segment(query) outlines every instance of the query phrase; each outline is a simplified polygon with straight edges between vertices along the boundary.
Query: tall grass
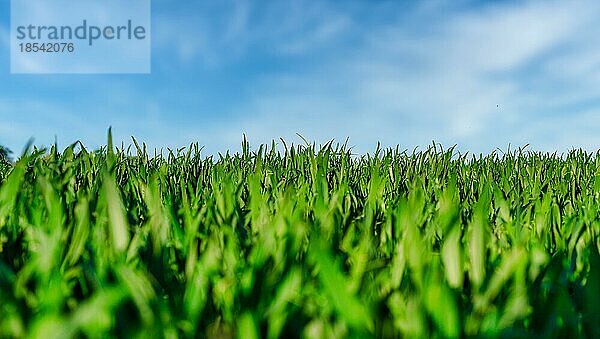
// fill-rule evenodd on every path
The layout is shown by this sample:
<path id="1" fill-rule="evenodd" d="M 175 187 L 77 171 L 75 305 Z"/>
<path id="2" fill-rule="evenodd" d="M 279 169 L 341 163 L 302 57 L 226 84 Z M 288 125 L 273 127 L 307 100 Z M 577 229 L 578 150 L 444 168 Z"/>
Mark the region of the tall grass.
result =
<path id="1" fill-rule="evenodd" d="M 0 336 L 7 337 L 61 338 L 68 337 L 269 337 L 447 337 L 470 336 L 501 337 L 600 337 L 600 255 L 600 153 L 573 151 L 563 157 L 552 154 L 519 151 L 476 157 L 463 156 L 435 145 L 422 152 L 406 153 L 397 149 L 377 150 L 373 155 L 355 156 L 344 146 L 269 146 L 252 151 L 245 141 L 239 154 L 203 158 L 198 145 L 152 157 L 142 144 L 126 150 L 114 148 L 109 137 L 108 146 L 91 152 L 77 144 L 60 151 L 56 148 L 28 151 L 13 165 L 2 170 L 0 190 Z"/>

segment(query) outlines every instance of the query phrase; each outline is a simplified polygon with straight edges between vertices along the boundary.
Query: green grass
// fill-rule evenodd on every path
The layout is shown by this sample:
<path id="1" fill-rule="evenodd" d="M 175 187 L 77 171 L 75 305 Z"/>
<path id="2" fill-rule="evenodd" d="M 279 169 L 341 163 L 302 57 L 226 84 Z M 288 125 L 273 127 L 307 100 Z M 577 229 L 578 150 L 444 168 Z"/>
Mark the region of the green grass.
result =
<path id="1" fill-rule="evenodd" d="M 571 152 L 564 156 L 520 151 L 471 158 L 434 146 L 423 152 L 408 153 L 390 149 L 355 157 L 345 146 L 269 146 L 252 151 L 245 141 L 239 154 L 203 158 L 197 146 L 156 156 L 140 145 L 128 150 L 115 150 L 110 139 L 107 147 L 91 152 L 76 144 L 60 152 L 56 148 L 28 151 L 14 164 L 1 168 L 0 201 L 0 337 L 218 337 L 460 337 L 599 337 L 600 308 L 600 153 Z"/>

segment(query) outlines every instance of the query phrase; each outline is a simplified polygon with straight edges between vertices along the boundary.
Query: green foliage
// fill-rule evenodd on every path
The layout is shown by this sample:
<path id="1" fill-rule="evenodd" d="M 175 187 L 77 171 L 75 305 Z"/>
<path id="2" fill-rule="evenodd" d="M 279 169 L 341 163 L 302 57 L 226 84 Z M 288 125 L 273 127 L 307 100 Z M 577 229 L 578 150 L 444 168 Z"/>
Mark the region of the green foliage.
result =
<path id="1" fill-rule="evenodd" d="M 391 149 L 356 157 L 344 146 L 285 146 L 280 151 L 263 145 L 253 152 L 245 141 L 240 154 L 203 158 L 198 146 L 151 156 L 134 140 L 135 150 L 114 149 L 109 136 L 109 146 L 90 152 L 77 143 L 60 152 L 55 148 L 26 153 L 13 165 L 0 168 L 0 336 L 5 337 L 269 337 L 531 337 L 599 337 L 600 231 L 600 155 L 574 151 L 564 156 L 520 151 L 471 158 L 434 145 L 425 152 L 406 153 Z"/>
<path id="2" fill-rule="evenodd" d="M 10 155 L 12 152 L 10 149 L 4 146 L 0 145 L 0 158 L 6 161 L 10 161 Z"/>
<path id="3" fill-rule="evenodd" d="M 11 165 L 11 158 L 10 156 L 12 152 L 10 149 L 0 145 L 0 181 L 1 183 L 4 179 L 7 172 L 8 173 L 10 169 Z"/>

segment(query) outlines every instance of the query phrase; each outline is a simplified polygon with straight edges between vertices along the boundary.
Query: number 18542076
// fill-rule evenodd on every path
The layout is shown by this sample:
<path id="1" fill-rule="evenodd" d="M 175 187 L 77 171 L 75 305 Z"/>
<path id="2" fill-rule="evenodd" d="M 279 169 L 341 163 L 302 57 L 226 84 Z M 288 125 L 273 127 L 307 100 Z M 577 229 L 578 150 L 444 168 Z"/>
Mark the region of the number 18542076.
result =
<path id="1" fill-rule="evenodd" d="M 72 53 L 76 50 L 73 43 L 19 43 L 20 53 L 40 53 L 38 52 L 47 53 L 66 53 L 64 52 Z"/>

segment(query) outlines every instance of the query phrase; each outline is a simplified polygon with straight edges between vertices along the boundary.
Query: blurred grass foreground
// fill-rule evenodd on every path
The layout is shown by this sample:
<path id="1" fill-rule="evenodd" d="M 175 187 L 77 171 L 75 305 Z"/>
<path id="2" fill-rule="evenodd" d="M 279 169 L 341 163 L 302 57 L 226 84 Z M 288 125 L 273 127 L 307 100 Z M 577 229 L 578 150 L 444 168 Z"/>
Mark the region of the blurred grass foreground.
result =
<path id="1" fill-rule="evenodd" d="M 107 146 L 91 152 L 78 143 L 65 149 L 30 149 L 15 162 L 0 163 L 0 337 L 66 338 L 71 337 L 166 337 L 312 338 L 371 337 L 521 337 L 600 338 L 600 154 L 575 150 L 563 156 L 519 150 L 477 157 L 460 155 L 453 149 L 444 150 L 435 144 L 425 151 L 409 153 L 392 148 L 357 157 L 344 145 L 261 146 L 253 152 L 245 141 L 239 154 L 202 157 L 198 146 L 151 157 L 143 144 L 124 150 L 113 147 L 110 136 Z"/>

